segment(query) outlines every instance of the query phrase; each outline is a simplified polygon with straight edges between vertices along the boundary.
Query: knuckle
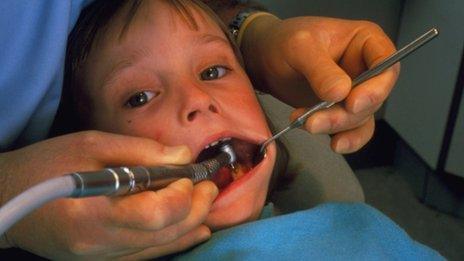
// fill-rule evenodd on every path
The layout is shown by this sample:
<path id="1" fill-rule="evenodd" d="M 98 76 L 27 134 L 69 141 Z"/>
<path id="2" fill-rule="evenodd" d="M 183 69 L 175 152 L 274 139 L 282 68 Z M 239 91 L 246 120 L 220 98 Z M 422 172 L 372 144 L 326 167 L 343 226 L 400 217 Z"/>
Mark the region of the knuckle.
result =
<path id="1" fill-rule="evenodd" d="M 381 32 L 383 35 L 383 30 L 379 24 L 369 21 L 365 20 L 361 20 L 360 22 L 365 30 L 373 32 Z"/>
<path id="2" fill-rule="evenodd" d="M 66 239 L 61 243 L 64 250 L 75 256 L 85 256 L 91 254 L 95 249 L 92 243 L 89 241 L 91 237 L 87 237 L 87 235 L 83 235 L 80 231 L 75 231 L 75 227 L 80 225 L 83 219 L 86 219 L 83 215 L 83 211 L 86 211 L 81 204 L 80 200 L 66 200 L 66 204 L 61 204 L 60 206 L 59 215 L 68 221 L 61 227 L 61 231 L 67 231 L 73 235 L 66 237 Z"/>
<path id="3" fill-rule="evenodd" d="M 101 143 L 102 139 L 102 135 L 103 136 L 101 132 L 93 130 L 89 130 L 91 131 L 86 131 L 79 133 L 79 138 L 78 142 L 84 147 L 92 147 L 96 146 Z"/>
<path id="4" fill-rule="evenodd" d="M 75 256 L 86 256 L 91 254 L 92 252 L 92 248 L 93 248 L 91 244 L 81 241 L 77 240 L 73 240 L 67 243 L 67 248 L 70 253 Z"/>
<path id="5" fill-rule="evenodd" d="M 164 213 L 162 209 L 159 213 L 160 214 L 154 214 L 157 212 L 149 212 L 147 211 L 139 213 L 138 218 L 135 224 L 137 227 L 144 228 L 155 231 L 160 230 L 166 227 L 168 223 L 168 218 L 164 215 L 160 213 Z"/>
<path id="6" fill-rule="evenodd" d="M 292 49 L 297 48 L 300 46 L 306 46 L 313 41 L 313 37 L 310 31 L 304 30 L 300 29 L 302 30 L 297 30 L 293 32 L 287 40 L 286 42 L 289 48 L 290 47 Z"/>
<path id="7" fill-rule="evenodd" d="M 342 119 L 339 118 L 341 117 L 331 117 L 329 121 L 330 123 L 330 129 L 333 131 L 342 129 L 344 124 L 342 120 Z"/>

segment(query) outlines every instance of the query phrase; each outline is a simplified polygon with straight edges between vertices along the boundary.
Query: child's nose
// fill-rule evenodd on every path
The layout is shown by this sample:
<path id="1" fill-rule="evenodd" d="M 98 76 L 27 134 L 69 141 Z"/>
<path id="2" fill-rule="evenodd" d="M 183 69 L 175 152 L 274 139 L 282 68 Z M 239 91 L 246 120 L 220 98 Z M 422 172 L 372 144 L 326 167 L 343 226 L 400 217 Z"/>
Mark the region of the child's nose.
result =
<path id="1" fill-rule="evenodd" d="M 182 118 L 185 122 L 190 123 L 195 121 L 202 117 L 209 118 L 213 115 L 219 113 L 219 106 L 210 94 L 204 91 L 197 87 L 192 87 L 185 96 L 185 104 L 184 109 L 182 113 Z"/>
<path id="2" fill-rule="evenodd" d="M 205 112 L 214 113 L 218 113 L 218 110 L 216 106 L 212 104 L 210 104 L 207 109 L 201 110 L 203 109 L 197 109 L 189 112 L 187 116 L 187 120 L 188 122 L 192 122 L 198 117 L 200 117 L 201 113 Z"/>

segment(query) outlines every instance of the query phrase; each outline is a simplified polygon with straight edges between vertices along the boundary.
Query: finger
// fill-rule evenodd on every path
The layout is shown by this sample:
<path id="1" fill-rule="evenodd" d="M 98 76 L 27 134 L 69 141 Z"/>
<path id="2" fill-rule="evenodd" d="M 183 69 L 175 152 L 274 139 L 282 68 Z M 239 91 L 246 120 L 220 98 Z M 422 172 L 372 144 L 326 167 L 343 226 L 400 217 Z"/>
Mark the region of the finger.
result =
<path id="1" fill-rule="evenodd" d="M 368 35 L 362 46 L 362 56 L 368 68 L 371 68 L 378 64 L 384 60 L 396 51 L 396 49 L 394 45 L 389 38 L 385 35 L 381 29 L 377 25 L 378 30 L 374 30 L 378 33 L 371 36 L 369 32 L 364 33 Z M 363 31 L 360 32 L 361 38 L 364 38 L 363 33 Z"/>
<path id="2" fill-rule="evenodd" d="M 89 157 L 99 162 L 105 163 L 109 165 L 148 165 L 173 164 L 185 164 L 191 162 L 191 154 L 189 149 L 185 146 L 168 147 L 151 139 L 127 136 L 94 131 L 88 131 L 79 133 L 78 146 L 83 150 L 84 156 Z"/>
<path id="3" fill-rule="evenodd" d="M 385 34 L 380 27 L 374 24 L 370 24 L 357 32 L 348 46 L 340 62 L 341 67 L 353 78 L 357 76 L 368 69 L 373 67 L 384 60 L 395 52 L 395 47 L 389 38 Z M 394 85 L 399 75 L 399 63 L 387 70 L 387 71 L 359 86 L 355 87 L 347 98 L 347 107 L 350 112 L 357 113 L 384 102 Z"/>
<path id="4" fill-rule="evenodd" d="M 350 130 L 343 132 L 337 134 L 332 137 L 331 146 L 335 152 L 343 154 L 350 153 L 358 150 L 362 147 L 372 138 L 374 131 L 375 125 L 375 121 L 373 115 L 365 124 L 355 129 Z"/>
<path id="5" fill-rule="evenodd" d="M 394 45 L 388 37 L 378 25 L 369 22 L 367 25 L 363 25 L 362 29 L 358 30 L 346 47 L 342 56 L 339 62 L 340 66 L 353 78 L 360 74 L 369 68 L 371 68 L 396 51 Z"/>
<path id="6" fill-rule="evenodd" d="M 127 199 L 123 198 L 115 202 L 112 212 L 113 221 L 116 226 L 151 231 L 158 231 L 158 234 L 163 234 L 158 240 L 165 242 L 169 241 L 203 222 L 207 215 L 212 204 L 218 193 L 217 187 L 211 182 L 202 182 L 192 187 L 191 181 L 186 179 L 182 179 L 170 185 L 165 189 L 157 191 L 150 191 L 130 196 L 133 199 Z"/>
<path id="7" fill-rule="evenodd" d="M 164 245 L 145 248 L 134 253 L 120 258 L 122 260 L 141 260 L 150 259 L 163 256 L 183 251 L 207 240 L 211 237 L 211 231 L 205 225 L 201 225 L 193 230 L 179 238 L 174 241 Z"/>
<path id="8" fill-rule="evenodd" d="M 348 111 L 355 114 L 365 111 L 371 111 L 375 108 L 379 108 L 384 102 L 387 98 L 394 86 L 399 74 L 398 69 L 394 68 L 390 68 L 381 74 L 365 82 L 354 88 L 346 99 L 345 104 Z"/>
<path id="9" fill-rule="evenodd" d="M 320 99 L 324 100 L 337 102 L 344 99 L 350 91 L 351 87 L 351 79 L 337 64 L 330 55 L 330 53 L 317 42 L 313 38 L 309 33 L 301 33 L 287 41 L 289 46 L 286 50 L 285 54 L 287 63 L 295 70 L 303 74 L 310 84 L 313 90 Z M 311 49 L 307 47 L 311 45 Z"/>
<path id="10" fill-rule="evenodd" d="M 190 231 L 204 222 L 210 210 L 214 200 L 218 194 L 218 189 L 213 182 L 205 181 L 195 185 L 192 198 L 192 206 L 188 215 L 185 219 L 162 230 L 157 233 L 157 237 L 152 242 L 152 244 L 165 244 L 175 240 L 180 237 L 184 235 Z"/>
<path id="11" fill-rule="evenodd" d="M 146 230 L 159 230 L 176 223 L 186 218 L 191 210 L 192 203 L 193 185 L 191 181 L 187 179 L 181 179 L 169 185 L 165 188 L 157 191 L 148 191 L 123 197 L 112 199 L 112 203 L 109 216 L 109 226 Z"/>
<path id="12" fill-rule="evenodd" d="M 160 228 L 156 227 L 149 227 L 149 222 L 145 222 L 148 224 L 140 224 L 136 227 L 121 227 L 113 228 L 113 238 L 118 240 L 112 243 L 119 249 L 125 249 L 129 248 L 134 249 L 145 248 L 153 246 L 168 244 L 180 238 L 194 230 L 204 222 L 214 199 L 217 194 L 217 189 L 212 182 L 203 182 L 195 186 L 193 193 L 191 210 L 185 219 L 170 226 Z M 174 203 L 172 206 L 177 207 Z M 150 216 L 150 213 L 146 215 Z"/>
<path id="13" fill-rule="evenodd" d="M 356 114 L 347 111 L 342 105 L 336 104 L 331 107 L 331 108 L 319 111 L 307 119 L 305 123 L 304 128 L 313 134 L 334 134 L 343 131 L 356 128 L 364 124 L 373 114 L 379 107 L 372 108 L 372 110 L 366 111 Z M 291 120 L 295 119 L 306 111 L 306 109 L 298 109 L 293 112 L 291 116 Z"/>

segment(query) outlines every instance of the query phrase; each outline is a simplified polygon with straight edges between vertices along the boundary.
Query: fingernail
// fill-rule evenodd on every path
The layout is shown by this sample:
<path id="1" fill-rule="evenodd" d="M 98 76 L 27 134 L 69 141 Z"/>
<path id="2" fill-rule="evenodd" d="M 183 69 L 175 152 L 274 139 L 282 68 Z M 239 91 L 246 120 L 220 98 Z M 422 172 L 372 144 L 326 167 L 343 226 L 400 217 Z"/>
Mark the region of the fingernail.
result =
<path id="1" fill-rule="evenodd" d="M 348 153 L 349 151 L 349 145 L 350 145 L 348 140 L 344 139 L 339 139 L 337 143 L 335 149 L 337 153 Z"/>
<path id="2" fill-rule="evenodd" d="M 177 164 L 186 164 L 190 162 L 191 158 L 191 153 L 188 147 L 183 145 L 182 146 L 178 146 L 166 147 L 164 149 L 165 156 L 165 160 L 171 163 L 172 164 L 176 163 Z"/>
<path id="3" fill-rule="evenodd" d="M 208 240 L 210 237 L 211 239 L 211 232 L 205 225 L 205 228 L 202 228 L 199 234 L 199 239 L 198 237 L 199 242 L 202 242 Z"/>
<path id="4" fill-rule="evenodd" d="M 364 96 L 363 96 L 359 98 L 354 102 L 353 109 L 353 113 L 358 113 L 367 109 L 371 106 L 371 102 L 369 98 Z"/>
<path id="5" fill-rule="evenodd" d="M 311 123 L 310 124 L 310 132 L 314 134 L 328 133 L 330 129 L 330 123 L 328 120 L 321 117 L 316 117 L 318 118 L 313 119 Z"/>
<path id="6" fill-rule="evenodd" d="M 182 178 L 178 180 L 171 184 L 177 183 L 176 184 L 183 187 L 189 186 L 192 187 L 193 184 L 191 180 L 187 178 Z"/>
<path id="7" fill-rule="evenodd" d="M 348 94 L 351 88 L 350 79 L 349 77 L 345 75 L 346 76 L 337 76 L 327 80 L 327 82 L 325 86 L 326 93 L 325 94 L 325 99 L 330 99 L 334 101 L 339 101 L 345 98 Z"/>
<path id="8" fill-rule="evenodd" d="M 213 198 L 216 198 L 219 193 L 219 191 L 218 187 L 212 182 L 210 183 L 213 183 L 213 184 L 209 186 L 209 190 L 211 191 L 209 191 Z"/>
<path id="9" fill-rule="evenodd" d="M 345 80 L 342 76 L 341 78 L 340 75 L 331 75 L 333 76 L 329 78 L 323 83 L 325 83 L 325 87 L 329 88 L 327 89 L 335 88 L 339 86 L 344 84 Z"/>

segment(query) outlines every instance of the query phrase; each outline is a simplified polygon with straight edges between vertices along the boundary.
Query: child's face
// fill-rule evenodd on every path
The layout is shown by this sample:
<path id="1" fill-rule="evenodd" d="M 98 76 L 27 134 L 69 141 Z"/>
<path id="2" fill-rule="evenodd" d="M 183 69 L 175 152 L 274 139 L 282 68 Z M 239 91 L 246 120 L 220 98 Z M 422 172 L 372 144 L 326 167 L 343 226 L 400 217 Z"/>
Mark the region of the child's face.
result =
<path id="1" fill-rule="evenodd" d="M 140 7 L 123 38 L 118 40 L 120 31 L 125 22 L 125 14 L 115 16 L 105 34 L 98 39 L 90 54 L 83 70 L 83 84 L 92 101 L 93 109 L 91 117 L 91 125 L 96 129 L 135 136 L 148 137 L 167 145 L 186 145 L 192 150 L 195 159 L 208 144 L 223 138 L 233 137 L 234 149 L 243 163 L 238 175 L 245 174 L 222 189 L 211 210 L 206 222 L 213 230 L 257 218 L 264 204 L 275 159 L 275 145 L 268 148 L 267 156 L 260 164 L 249 169 L 252 155 L 246 155 L 252 144 L 259 144 L 271 135 L 249 80 L 239 64 L 226 37 L 217 24 L 205 14 L 192 9 L 192 14 L 198 26 L 198 30 L 191 29 L 179 14 L 169 5 L 160 1 L 154 1 Z M 223 173 L 222 179 L 230 179 L 230 176 Z"/>

